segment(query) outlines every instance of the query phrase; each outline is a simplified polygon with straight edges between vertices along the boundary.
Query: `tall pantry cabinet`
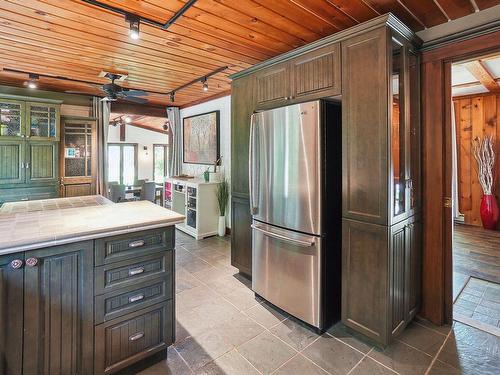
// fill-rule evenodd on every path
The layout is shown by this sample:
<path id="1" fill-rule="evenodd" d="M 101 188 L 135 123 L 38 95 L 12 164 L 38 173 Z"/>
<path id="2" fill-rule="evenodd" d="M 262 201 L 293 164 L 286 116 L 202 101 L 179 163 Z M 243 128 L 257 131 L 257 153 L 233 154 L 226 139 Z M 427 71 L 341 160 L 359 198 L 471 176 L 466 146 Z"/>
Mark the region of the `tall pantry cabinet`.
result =
<path id="1" fill-rule="evenodd" d="M 342 293 L 342 320 L 344 324 L 382 344 L 387 344 L 404 329 L 418 311 L 420 300 L 421 266 L 421 229 L 419 67 L 417 48 L 420 42 L 413 32 L 391 14 L 386 14 L 266 61 L 232 76 L 232 223 L 232 264 L 246 274 L 251 274 L 251 219 L 248 195 L 248 148 L 250 117 L 253 111 L 313 100 L 333 98 L 342 102 L 342 198 Z"/>

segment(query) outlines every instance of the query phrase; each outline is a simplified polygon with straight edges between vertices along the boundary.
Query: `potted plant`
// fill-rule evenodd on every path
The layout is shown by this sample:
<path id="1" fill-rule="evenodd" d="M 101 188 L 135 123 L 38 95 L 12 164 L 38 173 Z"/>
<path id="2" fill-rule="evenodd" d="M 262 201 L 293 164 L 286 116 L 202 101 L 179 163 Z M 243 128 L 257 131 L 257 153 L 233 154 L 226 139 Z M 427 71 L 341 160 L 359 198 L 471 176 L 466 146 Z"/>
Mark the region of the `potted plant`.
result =
<path id="1" fill-rule="evenodd" d="M 226 210 L 228 204 L 229 194 L 229 185 L 227 179 L 223 178 L 221 182 L 217 186 L 216 194 L 218 203 L 219 211 L 218 231 L 218 235 L 222 237 L 225 236 L 226 228 L 225 218 Z"/>
<path id="2" fill-rule="evenodd" d="M 499 217 L 499 209 L 495 197 L 492 193 L 492 189 L 494 178 L 493 172 L 495 163 L 494 140 L 493 135 L 487 135 L 482 140 L 479 136 L 475 138 L 472 145 L 474 154 L 478 167 L 477 173 L 480 184 L 483 190 L 483 195 L 480 207 L 480 214 L 483 226 L 486 229 L 496 229 Z"/>

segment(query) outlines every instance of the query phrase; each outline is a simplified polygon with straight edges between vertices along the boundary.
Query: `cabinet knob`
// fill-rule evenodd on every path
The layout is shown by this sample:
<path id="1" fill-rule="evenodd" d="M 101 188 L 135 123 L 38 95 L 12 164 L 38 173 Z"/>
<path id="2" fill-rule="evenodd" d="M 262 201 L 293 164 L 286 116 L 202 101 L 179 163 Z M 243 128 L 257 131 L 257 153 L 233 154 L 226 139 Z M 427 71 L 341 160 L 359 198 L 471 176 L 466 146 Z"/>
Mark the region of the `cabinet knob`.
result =
<path id="1" fill-rule="evenodd" d="M 39 260 L 37 258 L 33 257 L 26 259 L 26 265 L 30 267 L 34 267 L 38 264 Z"/>
<path id="2" fill-rule="evenodd" d="M 16 260 L 12 260 L 10 264 L 13 269 L 20 269 L 23 265 L 23 261 L 19 259 L 14 259 Z"/>

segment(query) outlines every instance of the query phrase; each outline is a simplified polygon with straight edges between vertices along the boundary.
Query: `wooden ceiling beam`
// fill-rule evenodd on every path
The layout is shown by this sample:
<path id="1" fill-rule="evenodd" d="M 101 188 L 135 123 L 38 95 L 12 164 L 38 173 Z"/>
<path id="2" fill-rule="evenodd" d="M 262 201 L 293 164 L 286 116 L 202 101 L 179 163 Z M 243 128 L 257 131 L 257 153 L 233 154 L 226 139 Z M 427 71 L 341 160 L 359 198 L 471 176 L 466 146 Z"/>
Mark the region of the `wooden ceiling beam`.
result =
<path id="1" fill-rule="evenodd" d="M 468 62 L 464 64 L 464 65 L 469 72 L 489 91 L 495 93 L 500 92 L 500 87 L 491 74 L 479 59 L 475 61 Z"/>
<path id="2" fill-rule="evenodd" d="M 137 123 L 132 122 L 125 125 L 130 126 L 132 126 L 155 132 L 167 135 L 168 133 L 169 132 L 162 129 L 158 129 L 158 128 L 145 125 Z"/>

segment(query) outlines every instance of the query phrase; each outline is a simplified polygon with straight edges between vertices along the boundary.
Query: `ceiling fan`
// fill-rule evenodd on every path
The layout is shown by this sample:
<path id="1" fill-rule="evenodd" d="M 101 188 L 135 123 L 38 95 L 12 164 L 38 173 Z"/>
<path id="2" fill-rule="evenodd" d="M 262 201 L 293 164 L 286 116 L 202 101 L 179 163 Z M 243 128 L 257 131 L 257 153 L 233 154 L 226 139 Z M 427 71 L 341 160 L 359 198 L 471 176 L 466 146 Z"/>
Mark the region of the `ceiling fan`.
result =
<path id="1" fill-rule="evenodd" d="M 110 73 L 109 73 L 104 76 L 111 80 L 111 83 L 105 84 L 102 86 L 102 90 L 105 94 L 105 97 L 100 100 L 103 101 L 115 101 L 119 99 L 136 103 L 141 104 L 145 104 L 149 101 L 141 96 L 148 96 L 148 93 L 146 91 L 124 88 L 113 82 L 120 76 Z"/>

